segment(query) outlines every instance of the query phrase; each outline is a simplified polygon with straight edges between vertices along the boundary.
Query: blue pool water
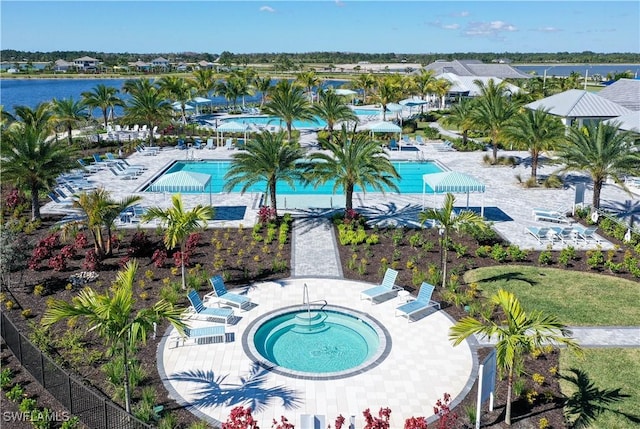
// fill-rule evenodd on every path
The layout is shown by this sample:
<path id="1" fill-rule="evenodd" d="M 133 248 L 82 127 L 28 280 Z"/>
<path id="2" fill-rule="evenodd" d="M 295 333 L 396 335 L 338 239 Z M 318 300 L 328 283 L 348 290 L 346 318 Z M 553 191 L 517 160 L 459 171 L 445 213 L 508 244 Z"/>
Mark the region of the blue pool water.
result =
<path id="1" fill-rule="evenodd" d="M 435 162 L 428 162 L 398 161 L 393 163 L 400 176 L 397 185 L 401 193 L 421 194 L 423 190 L 422 174 L 442 172 L 442 170 Z M 163 174 L 174 173 L 180 171 L 203 173 L 211 175 L 210 183 L 206 193 L 223 193 L 224 177 L 230 167 L 231 161 L 178 161 Z M 319 187 L 305 186 L 299 183 L 292 187 L 283 182 L 278 182 L 277 193 L 281 195 L 310 194 L 315 195 L 323 195 L 342 194 L 344 190 L 340 189 L 333 191 L 334 182 L 330 181 Z M 260 182 L 250 187 L 246 192 L 266 192 L 266 182 Z M 230 192 L 240 192 L 243 185 L 238 185 Z M 356 188 L 355 192 L 362 192 L 361 188 Z M 369 187 L 366 192 L 374 192 Z M 425 191 L 432 192 L 428 186 Z"/>
<path id="2" fill-rule="evenodd" d="M 370 116 L 381 115 L 381 112 L 382 113 L 380 109 L 374 109 L 368 108 L 370 109 L 362 108 L 356 108 L 352 109 L 357 116 Z"/>
<path id="3" fill-rule="evenodd" d="M 220 122 L 233 122 L 245 124 L 267 125 L 265 126 L 273 125 L 285 128 L 287 124 L 278 117 L 272 116 L 238 116 L 221 120 Z M 326 127 L 326 122 L 317 117 L 314 121 L 293 120 L 292 125 L 293 129 L 300 129 L 309 128 L 316 129 Z"/>
<path id="4" fill-rule="evenodd" d="M 257 351 L 264 358 L 278 366 L 292 370 L 317 374 L 344 371 L 359 366 L 371 359 L 380 348 L 380 340 L 378 334 L 369 324 L 353 316 L 343 313 L 331 311 L 310 312 L 311 318 L 306 311 L 298 311 L 277 316 L 265 322 L 256 330 L 253 340 Z"/>

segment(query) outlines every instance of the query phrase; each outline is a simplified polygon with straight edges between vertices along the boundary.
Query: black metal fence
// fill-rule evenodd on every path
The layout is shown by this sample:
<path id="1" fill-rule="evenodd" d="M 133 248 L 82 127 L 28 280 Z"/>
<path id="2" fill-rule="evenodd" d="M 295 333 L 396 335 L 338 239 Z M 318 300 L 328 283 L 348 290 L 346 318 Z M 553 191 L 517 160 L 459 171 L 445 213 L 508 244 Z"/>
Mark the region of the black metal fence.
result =
<path id="1" fill-rule="evenodd" d="M 109 399 L 83 383 L 80 379 L 68 373 L 42 352 L 20 333 L 16 327 L 3 312 L 0 312 L 0 334 L 9 348 L 20 362 L 22 366 L 72 414 L 76 416 L 87 426 L 94 429 L 152 429 L 152 426 L 143 422 L 130 414 Z"/>

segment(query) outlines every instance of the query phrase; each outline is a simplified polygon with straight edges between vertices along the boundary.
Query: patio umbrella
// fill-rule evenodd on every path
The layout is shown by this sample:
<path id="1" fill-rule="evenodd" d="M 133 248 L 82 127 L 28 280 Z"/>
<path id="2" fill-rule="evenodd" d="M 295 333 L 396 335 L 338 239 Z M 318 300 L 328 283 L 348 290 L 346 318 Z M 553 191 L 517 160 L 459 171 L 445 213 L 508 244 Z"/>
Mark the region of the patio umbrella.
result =
<path id="1" fill-rule="evenodd" d="M 181 192 L 205 192 L 211 180 L 211 175 L 203 173 L 199 173 L 184 171 L 177 171 L 179 172 L 165 174 L 153 183 L 149 188 L 150 191 L 157 192 L 170 192 L 174 193 Z M 211 190 L 209 187 L 209 203 L 211 206 Z"/>
<path id="2" fill-rule="evenodd" d="M 216 132 L 220 134 L 218 141 L 222 141 L 224 137 L 224 132 L 238 133 L 240 132 L 244 133 L 244 139 L 246 143 L 247 137 L 247 132 L 249 128 L 249 125 L 244 123 L 240 123 L 232 121 L 227 121 L 229 122 L 224 122 L 216 128 Z"/>
<path id="3" fill-rule="evenodd" d="M 433 190 L 434 198 L 434 208 L 435 206 L 435 196 L 439 193 L 466 193 L 467 197 L 467 209 L 469 206 L 469 196 L 470 192 L 479 192 L 484 194 L 486 187 L 484 183 L 480 182 L 472 176 L 463 173 L 452 171 L 445 171 L 445 172 L 426 174 L 423 175 L 423 208 L 424 206 L 424 199 L 427 184 Z M 481 207 L 481 216 L 484 216 L 484 196 Z"/>

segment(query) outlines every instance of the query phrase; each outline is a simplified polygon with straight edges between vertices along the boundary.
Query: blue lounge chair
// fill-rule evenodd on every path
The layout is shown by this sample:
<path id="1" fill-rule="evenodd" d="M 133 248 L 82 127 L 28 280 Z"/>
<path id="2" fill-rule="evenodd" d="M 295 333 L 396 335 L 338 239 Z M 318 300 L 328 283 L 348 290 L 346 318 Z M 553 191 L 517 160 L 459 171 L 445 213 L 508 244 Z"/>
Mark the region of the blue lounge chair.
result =
<path id="1" fill-rule="evenodd" d="M 231 138 L 227 138 L 229 139 L 226 139 L 225 148 L 229 150 L 233 149 L 233 140 Z"/>
<path id="2" fill-rule="evenodd" d="M 365 290 L 361 292 L 361 299 L 367 299 L 374 303 L 378 298 L 382 301 L 385 297 L 388 299 L 396 296 L 401 288 L 395 286 L 395 281 L 399 272 L 395 270 L 388 268 L 385 273 L 382 283 L 379 285 Z"/>
<path id="3" fill-rule="evenodd" d="M 236 142 L 236 148 L 240 149 L 244 149 L 245 145 L 245 140 L 242 138 L 238 138 Z"/>
<path id="4" fill-rule="evenodd" d="M 552 231 L 554 240 L 556 239 L 560 241 L 565 244 L 569 242 L 576 242 L 576 235 L 574 229 L 571 227 L 551 227 L 550 230 Z"/>
<path id="5" fill-rule="evenodd" d="M 131 164 L 125 159 L 119 159 L 115 157 L 112 153 L 106 153 L 105 155 L 107 159 L 107 160 L 114 161 L 119 165 L 123 166 L 126 168 L 133 168 L 145 170 L 149 167 L 147 167 L 141 164 Z"/>
<path id="6" fill-rule="evenodd" d="M 424 145 L 425 143 L 421 135 L 416 135 L 415 137 L 416 143 L 420 145 Z"/>
<path id="7" fill-rule="evenodd" d="M 212 321 L 218 321 L 222 323 L 229 323 L 230 318 L 233 316 L 233 310 L 228 308 L 223 308 L 205 307 L 196 290 L 193 290 L 188 293 L 188 298 L 192 306 L 188 314 L 196 318 L 203 318 Z"/>
<path id="8" fill-rule="evenodd" d="M 194 149 L 202 149 L 204 147 L 201 140 L 200 139 L 196 139 L 193 146 Z"/>
<path id="9" fill-rule="evenodd" d="M 209 280 L 213 288 L 213 292 L 205 295 L 205 299 L 210 299 L 217 298 L 219 303 L 239 308 L 239 309 L 244 310 L 251 305 L 251 301 L 249 297 L 242 295 L 228 292 L 224 284 L 224 279 L 218 275 L 210 278 Z"/>
<path id="10" fill-rule="evenodd" d="M 543 242 L 551 240 L 549 239 L 550 235 L 552 231 L 550 228 L 546 227 L 527 227 L 526 229 L 528 233 L 529 233 L 535 238 L 542 244 Z"/>
<path id="11" fill-rule="evenodd" d="M 395 139 L 391 139 L 389 145 L 389 149 L 392 150 L 399 150 L 399 147 Z"/>
<path id="12" fill-rule="evenodd" d="M 396 308 L 396 316 L 402 316 L 407 318 L 409 323 L 411 320 L 411 316 L 419 312 L 427 309 L 433 307 L 440 309 L 440 303 L 430 300 L 435 287 L 429 283 L 423 282 L 421 286 L 418 294 L 415 300 L 413 300 Z"/>
<path id="13" fill-rule="evenodd" d="M 89 164 L 82 159 L 78 159 L 77 161 L 82 167 L 84 169 L 91 173 L 101 170 L 101 166 L 96 164 Z"/>
<path id="14" fill-rule="evenodd" d="M 187 145 L 186 147 L 184 140 L 180 139 L 179 138 L 178 143 L 175 147 L 177 149 L 181 150 L 185 150 L 187 149 Z"/>
<path id="15" fill-rule="evenodd" d="M 133 172 L 125 172 L 117 173 L 115 169 L 110 167 L 109 170 L 111 171 L 113 175 L 117 177 L 121 180 L 132 180 L 137 179 L 137 173 Z"/>
<path id="16" fill-rule="evenodd" d="M 177 347 L 182 339 L 182 345 L 184 345 L 187 340 L 192 340 L 196 344 L 206 344 L 217 343 L 226 341 L 226 334 L 224 326 L 208 326 L 210 327 L 192 328 L 184 328 L 184 336 L 180 335 L 173 336 L 170 338 L 170 342 L 175 341 L 175 346 Z"/>
<path id="17" fill-rule="evenodd" d="M 572 223 L 561 211 L 557 210 L 552 210 L 540 208 L 534 208 L 533 211 L 534 216 L 534 220 L 538 221 L 542 221 L 560 223 Z"/>
<path id="18" fill-rule="evenodd" d="M 211 150 L 215 149 L 214 145 L 213 144 L 214 140 L 213 138 L 209 138 L 208 137 L 207 142 L 204 148 Z"/>
<path id="19" fill-rule="evenodd" d="M 572 228 L 575 235 L 576 235 L 576 239 L 580 239 L 586 241 L 584 242 L 588 242 L 591 240 L 596 241 L 598 244 L 601 241 L 599 237 L 595 235 L 596 229 L 597 231 L 597 226 L 585 227 L 581 225 L 576 225 Z"/>
<path id="20" fill-rule="evenodd" d="M 93 157 L 96 165 L 111 166 L 117 162 L 115 161 L 105 160 L 101 158 L 99 154 L 93 154 Z"/>

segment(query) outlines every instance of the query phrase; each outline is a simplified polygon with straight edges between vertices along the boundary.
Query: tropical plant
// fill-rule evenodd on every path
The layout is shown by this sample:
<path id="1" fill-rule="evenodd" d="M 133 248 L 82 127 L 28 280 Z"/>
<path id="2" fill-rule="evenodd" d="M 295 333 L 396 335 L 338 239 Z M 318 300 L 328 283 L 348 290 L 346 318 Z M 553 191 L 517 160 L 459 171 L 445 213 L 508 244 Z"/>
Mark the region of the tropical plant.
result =
<path id="1" fill-rule="evenodd" d="M 74 101 L 72 97 L 71 98 L 58 100 L 53 98 L 52 103 L 53 118 L 55 122 L 64 126 L 68 134 L 69 145 L 73 145 L 72 134 L 73 128 L 80 123 L 88 121 L 89 116 L 84 101 Z"/>
<path id="2" fill-rule="evenodd" d="M 300 83 L 306 90 L 309 97 L 309 102 L 313 105 L 313 89 L 321 84 L 321 80 L 312 69 L 311 70 L 298 73 L 296 77 L 296 82 Z"/>
<path id="3" fill-rule="evenodd" d="M 568 141 L 559 147 L 556 153 L 558 161 L 565 166 L 558 171 L 585 171 L 590 175 L 593 181 L 593 197 L 592 204 L 594 208 L 600 208 L 600 197 L 602 188 L 607 178 L 611 178 L 617 183 L 624 187 L 623 174 L 640 175 L 640 144 L 634 140 L 629 132 L 622 132 L 616 124 L 601 123 L 591 123 L 583 128 L 571 128 L 569 132 Z"/>
<path id="4" fill-rule="evenodd" d="M 473 100 L 467 99 L 463 99 L 458 103 L 454 104 L 447 115 L 442 118 L 443 124 L 453 126 L 462 130 L 462 143 L 463 147 L 467 147 L 468 137 L 468 132 L 473 126 L 473 121 L 471 117 L 473 106 Z"/>
<path id="5" fill-rule="evenodd" d="M 24 127 L 30 127 L 34 128 L 38 131 L 46 134 L 46 136 L 53 132 L 55 123 L 53 115 L 52 106 L 50 102 L 44 102 L 37 105 L 34 110 L 27 106 L 17 106 L 14 108 L 15 112 L 15 117 L 19 121 L 12 123 L 13 126 Z"/>
<path id="6" fill-rule="evenodd" d="M 117 95 L 119 91 L 117 88 L 101 84 L 99 84 L 90 91 L 83 92 L 81 95 L 83 98 L 84 104 L 92 109 L 99 108 L 102 112 L 105 130 L 107 128 L 109 116 L 113 116 L 113 113 L 116 106 L 123 106 L 123 100 Z"/>
<path id="7" fill-rule="evenodd" d="M 440 242 L 442 277 L 442 287 L 445 287 L 447 279 L 447 258 L 449 238 L 453 231 L 458 231 L 464 227 L 470 227 L 482 230 L 489 229 L 481 216 L 471 211 L 466 210 L 456 213 L 454 208 L 455 198 L 453 194 L 447 193 L 442 206 L 440 209 L 432 208 L 426 210 L 419 213 L 418 220 L 422 225 L 429 220 L 434 221 L 437 225 L 441 234 Z"/>
<path id="8" fill-rule="evenodd" d="M 277 217 L 277 210 L 276 197 L 278 181 L 283 181 L 291 186 L 295 185 L 296 181 L 302 178 L 302 171 L 299 163 L 304 157 L 305 153 L 297 143 L 286 141 L 284 132 L 274 133 L 264 131 L 245 144 L 245 150 L 235 153 L 232 157 L 232 161 L 229 169 L 225 176 L 226 182 L 223 189 L 230 191 L 239 184 L 243 184 L 241 189 L 243 193 L 253 185 L 260 182 L 266 181 L 271 210 L 270 214 L 273 218 Z"/>
<path id="9" fill-rule="evenodd" d="M 189 236 L 198 229 L 206 227 L 206 222 L 213 217 L 214 211 L 212 207 L 199 205 L 190 210 L 186 211 L 179 193 L 172 196 L 172 206 L 166 209 L 155 207 L 151 207 L 142 217 L 144 221 L 155 220 L 159 220 L 161 224 L 166 227 L 164 235 L 164 243 L 168 250 L 180 247 L 181 261 L 182 290 L 186 290 L 184 246 Z"/>
<path id="10" fill-rule="evenodd" d="M 511 394 L 513 383 L 514 369 L 518 366 L 525 355 L 548 344 L 563 344 L 576 351 L 581 350 L 573 339 L 568 337 L 571 333 L 555 316 L 546 315 L 539 311 L 526 312 L 516 297 L 510 292 L 501 289 L 491 298 L 491 302 L 502 310 L 503 319 L 497 321 L 480 316 L 481 321 L 470 317 L 463 318 L 450 328 L 449 337 L 455 347 L 474 334 L 484 338 L 491 338 L 497 342 L 495 346 L 497 365 L 508 373 L 505 419 L 507 425 L 511 425 Z"/>
<path id="11" fill-rule="evenodd" d="M 367 96 L 367 92 L 371 90 L 375 87 L 376 81 L 375 77 L 369 73 L 364 73 L 366 74 L 361 74 L 356 77 L 351 83 L 352 88 L 361 89 L 363 92 L 363 102 L 366 103 Z"/>
<path id="12" fill-rule="evenodd" d="M 71 302 L 55 299 L 50 302 L 42 318 L 42 325 L 48 327 L 64 319 L 75 320 L 82 318 L 87 322 L 87 331 L 94 331 L 108 344 L 114 344 L 122 356 L 124 364 L 124 383 L 126 412 L 131 412 L 130 396 L 129 371 L 130 361 L 129 354 L 134 353 L 138 344 L 145 344 L 149 333 L 155 324 L 165 320 L 171 323 L 182 335 L 185 326 L 181 319 L 183 309 L 175 308 L 168 302 L 161 300 L 150 306 L 145 306 L 135 313 L 135 302 L 133 289 L 136 272 L 138 268 L 138 261 L 132 260 L 127 263 L 123 270 L 118 273 L 112 287 L 102 294 L 88 287 L 83 289 Z"/>
<path id="13" fill-rule="evenodd" d="M 212 69 L 203 68 L 198 70 L 194 71 L 193 76 L 193 86 L 195 93 L 199 95 L 204 97 L 208 97 L 210 92 L 212 92 L 215 88 L 215 79 L 214 74 Z"/>
<path id="14" fill-rule="evenodd" d="M 91 233 L 94 240 L 94 250 L 99 259 L 112 255 L 112 230 L 115 221 L 122 211 L 142 200 L 141 196 L 129 196 L 119 201 L 113 200 L 108 191 L 103 188 L 101 188 L 87 192 L 81 192 L 74 197 L 74 206 L 85 212 L 86 218 L 76 221 L 81 224 L 85 224 Z"/>
<path id="15" fill-rule="evenodd" d="M 540 155 L 546 151 L 552 150 L 559 144 L 565 141 L 565 128 L 560 119 L 555 116 L 550 115 L 543 107 L 536 110 L 524 109 L 513 116 L 504 129 L 504 136 L 519 147 L 528 149 L 531 156 L 531 177 L 535 180 L 537 176 L 537 169 Z"/>
<path id="16" fill-rule="evenodd" d="M 313 118 L 309 102 L 304 96 L 302 88 L 287 80 L 281 80 L 270 90 L 270 100 L 264 105 L 263 109 L 264 113 L 276 116 L 280 118 L 285 122 L 287 130 L 287 136 L 290 141 L 292 137 L 292 124 L 294 120 L 312 120 Z"/>
<path id="17" fill-rule="evenodd" d="M 429 95 L 434 93 L 436 79 L 435 76 L 435 72 L 431 70 L 422 69 L 419 73 L 413 76 L 414 81 L 416 90 L 420 94 L 421 99 L 426 100 Z M 424 105 L 421 106 L 423 112 Z"/>
<path id="18" fill-rule="evenodd" d="M 502 138 L 502 132 L 507 123 L 517 111 L 517 106 L 507 98 L 507 84 L 505 80 L 498 84 L 491 78 L 486 84 L 477 78 L 474 82 L 479 88 L 480 94 L 474 101 L 474 107 L 471 113 L 471 119 L 475 129 L 488 132 L 493 152 L 493 160 L 497 162 L 497 152 L 499 143 Z"/>
<path id="19" fill-rule="evenodd" d="M 141 122 L 147 125 L 149 130 L 153 130 L 154 126 L 172 115 L 172 111 L 171 106 L 161 91 L 154 86 L 148 79 L 135 80 L 134 83 L 125 82 L 124 87 L 126 92 L 131 93 L 131 99 L 126 102 L 125 109 L 125 119 L 130 122 Z M 149 132 L 149 143 L 153 144 L 154 132 Z"/>
<path id="20" fill-rule="evenodd" d="M 445 108 L 445 98 L 451 88 L 452 84 L 449 80 L 442 78 L 435 80 L 433 87 L 433 90 L 436 95 L 438 95 L 440 109 Z"/>
<path id="21" fill-rule="evenodd" d="M 317 104 L 312 107 L 313 114 L 326 122 L 329 133 L 329 139 L 331 140 L 333 136 L 334 127 L 337 122 L 358 122 L 358 118 L 354 111 L 345 104 L 341 98 L 332 90 L 321 90 L 319 93 L 319 99 Z"/>
<path id="22" fill-rule="evenodd" d="M 267 76 L 262 78 L 258 76 L 254 79 L 253 84 L 254 88 L 261 93 L 261 97 L 260 106 L 261 108 L 263 106 L 266 100 L 269 91 L 271 87 L 272 79 Z"/>
<path id="23" fill-rule="evenodd" d="M 343 126 L 337 138 L 331 140 L 327 137 L 319 139 L 322 146 L 327 149 L 330 153 L 318 152 L 311 154 L 309 163 L 305 165 L 306 180 L 317 186 L 321 185 L 330 180 L 335 180 L 333 190 L 343 189 L 345 193 L 347 211 L 353 209 L 353 193 L 356 185 L 366 192 L 366 186 L 383 193 L 387 190 L 398 192 L 396 181 L 399 177 L 398 173 L 381 146 L 376 142 L 370 139 L 367 134 L 351 134 L 347 132 L 346 126 Z"/>
<path id="24" fill-rule="evenodd" d="M 191 100 L 195 92 L 195 85 L 193 81 L 182 77 L 169 75 L 167 76 L 163 76 L 158 82 L 158 86 L 161 92 L 170 99 L 179 104 L 182 121 L 186 124 L 186 110 L 187 102 Z"/>
<path id="25" fill-rule="evenodd" d="M 29 193 L 31 198 L 32 220 L 40 219 L 40 208 L 39 195 L 42 190 L 48 191 L 55 186 L 57 177 L 62 173 L 69 171 L 73 168 L 73 158 L 75 151 L 69 147 L 49 138 L 46 130 L 39 129 L 37 125 L 20 124 L 22 126 L 12 127 L 4 132 L 0 149 L 0 155 L 2 159 L 0 166 L 0 172 L 3 181 L 13 184 L 16 188 Z"/>
<path id="26" fill-rule="evenodd" d="M 387 120 L 386 119 L 387 104 L 400 100 L 402 96 L 401 76 L 393 74 L 395 75 L 385 75 L 378 78 L 376 82 L 373 98 L 377 103 L 381 104 L 383 111 L 383 121 Z"/>

